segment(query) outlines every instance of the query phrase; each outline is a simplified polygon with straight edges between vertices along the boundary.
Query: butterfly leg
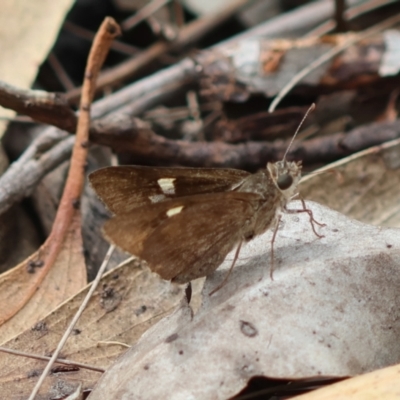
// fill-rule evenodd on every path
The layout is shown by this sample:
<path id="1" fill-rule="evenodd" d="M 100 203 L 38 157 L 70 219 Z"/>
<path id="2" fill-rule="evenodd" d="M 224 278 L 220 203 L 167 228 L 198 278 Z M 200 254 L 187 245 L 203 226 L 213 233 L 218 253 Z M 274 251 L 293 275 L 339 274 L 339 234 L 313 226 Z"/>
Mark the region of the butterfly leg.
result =
<path id="1" fill-rule="evenodd" d="M 275 280 L 273 279 L 274 263 L 274 242 L 278 231 L 280 220 L 281 222 L 281 215 L 279 215 L 276 221 L 276 223 L 275 227 L 271 241 L 271 255 L 270 276 L 271 280 Z"/>
<path id="2" fill-rule="evenodd" d="M 293 214 L 305 212 L 309 215 L 310 221 L 311 226 L 313 231 L 316 236 L 320 238 L 324 237 L 324 235 L 321 235 L 316 232 L 315 228 L 314 223 L 322 227 L 326 226 L 326 224 L 321 223 L 315 220 L 313 216 L 312 210 L 308 209 L 307 208 L 304 199 L 299 199 L 302 203 L 303 209 L 294 209 L 296 210 L 291 209 L 287 209 L 285 205 L 284 210 L 284 211 L 289 214 Z"/>
<path id="3" fill-rule="evenodd" d="M 216 292 L 223 287 L 226 283 L 230 275 L 237 260 L 243 241 L 241 240 L 238 245 L 235 253 L 233 261 L 229 270 L 222 282 L 214 289 L 209 293 L 209 296 L 213 295 Z"/>

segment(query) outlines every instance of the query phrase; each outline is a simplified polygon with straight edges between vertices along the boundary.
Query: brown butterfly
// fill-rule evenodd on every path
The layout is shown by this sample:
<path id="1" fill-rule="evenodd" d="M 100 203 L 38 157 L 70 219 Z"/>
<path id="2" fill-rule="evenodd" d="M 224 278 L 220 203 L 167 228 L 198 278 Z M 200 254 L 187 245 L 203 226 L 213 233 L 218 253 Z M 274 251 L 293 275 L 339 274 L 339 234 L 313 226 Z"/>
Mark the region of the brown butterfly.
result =
<path id="1" fill-rule="evenodd" d="M 275 163 L 268 163 L 266 168 L 254 174 L 239 170 L 206 168 L 169 168 L 134 166 L 107 167 L 89 174 L 90 183 L 107 208 L 116 215 L 106 222 L 103 231 L 108 240 L 124 250 L 146 261 L 152 271 L 157 273 L 164 279 L 180 283 L 185 283 L 197 278 L 205 276 L 217 269 L 229 252 L 238 246 L 231 269 L 237 258 L 242 244 L 263 233 L 270 227 L 275 227 L 274 240 L 281 212 L 305 212 L 309 214 L 314 233 L 320 237 L 315 231 L 313 223 L 320 224 L 313 219 L 312 212 L 306 208 L 304 201 L 302 210 L 287 210 L 286 205 L 295 196 L 298 183 L 301 177 L 301 163 L 285 161 L 286 153 L 283 160 Z"/>

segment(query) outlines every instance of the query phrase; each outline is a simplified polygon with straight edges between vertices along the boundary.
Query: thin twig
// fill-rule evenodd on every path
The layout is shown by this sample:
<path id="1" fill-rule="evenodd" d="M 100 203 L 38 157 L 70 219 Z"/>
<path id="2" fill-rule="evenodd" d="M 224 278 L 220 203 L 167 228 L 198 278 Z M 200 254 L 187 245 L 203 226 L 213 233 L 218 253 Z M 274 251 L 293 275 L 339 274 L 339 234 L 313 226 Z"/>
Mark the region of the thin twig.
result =
<path id="1" fill-rule="evenodd" d="M 107 55 L 112 41 L 120 32 L 119 27 L 113 19 L 108 17 L 103 22 L 96 36 L 89 54 L 84 80 L 76 138 L 73 150 L 73 154 L 65 188 L 57 212 L 51 233 L 46 241 L 45 245 L 48 244 L 48 253 L 40 272 L 40 276 L 37 280 L 39 285 L 44 278 L 56 259 L 71 222 L 77 210 L 75 205 L 77 200 L 79 200 L 84 184 L 84 173 L 88 149 L 88 144 L 90 120 L 90 107 L 94 96 L 96 79 Z M 29 399 L 33 400 L 69 335 L 79 316 L 82 312 L 95 288 L 96 284 L 93 284 L 79 310 L 71 323 L 72 328 L 65 333 L 56 350 L 30 395 Z M 112 249 L 107 256 L 102 266 L 103 270 L 112 252 Z M 101 269 L 100 269 L 97 282 L 101 279 Z"/>
<path id="2" fill-rule="evenodd" d="M 71 90 L 76 87 L 75 86 L 72 80 L 61 63 L 58 59 L 54 52 L 51 52 L 49 56 L 48 57 L 48 62 L 50 66 L 53 70 L 60 83 L 61 83 L 65 90 Z"/>
<path id="3" fill-rule="evenodd" d="M 371 0 L 362 4 L 358 4 L 353 7 L 347 9 L 344 14 L 345 18 L 349 21 L 374 10 L 389 4 L 396 2 L 398 0 Z M 318 37 L 327 34 L 335 28 L 335 19 L 330 19 L 308 32 L 304 37 Z"/>
<path id="4" fill-rule="evenodd" d="M 63 25 L 63 29 L 64 29 L 73 34 L 77 36 L 90 42 L 91 43 L 95 37 L 95 33 L 89 30 L 75 24 L 70 21 L 66 20 Z M 138 54 L 140 50 L 138 47 L 122 42 L 123 41 L 114 40 L 111 45 L 111 50 L 130 56 Z"/>
<path id="5" fill-rule="evenodd" d="M 123 31 L 126 31 L 131 29 L 150 16 L 155 12 L 164 6 L 172 0 L 153 0 L 139 10 L 131 17 L 130 17 L 120 24 Z"/>
<path id="6" fill-rule="evenodd" d="M 117 151 L 129 153 L 136 161 L 156 165 L 181 165 L 193 167 L 216 167 L 245 169 L 253 171 L 265 166 L 265 162 L 281 159 L 288 145 L 288 141 L 263 142 L 249 141 L 245 143 L 233 144 L 221 142 L 188 142 L 181 140 L 168 139 L 151 133 L 137 132 L 133 135 L 126 131 L 121 124 L 121 130 L 118 135 L 101 135 L 96 138 L 96 142 L 111 147 Z M 357 151 L 400 137 L 400 119 L 392 122 L 385 122 L 373 123 L 355 128 L 348 132 L 340 132 L 332 135 L 310 139 L 299 143 L 289 153 L 289 158 L 299 159 L 308 164 L 333 161 Z"/>
<path id="7" fill-rule="evenodd" d="M 345 0 L 335 0 L 335 19 L 336 23 L 335 32 L 343 32 L 347 31 L 347 22 L 345 19 L 345 9 L 346 7 Z"/>
<path id="8" fill-rule="evenodd" d="M 95 366 L 65 359 L 57 358 L 55 361 L 55 363 L 73 366 L 93 371 L 104 373 L 106 369 Z M 0 352 L 2 352 L 18 356 L 44 361 L 48 361 L 52 358 L 46 356 L 42 356 L 34 354 L 6 348 L 0 346 Z"/>
<path id="9" fill-rule="evenodd" d="M 40 90 L 23 89 L 14 86 L 0 80 L 0 107 L 9 108 L 21 114 L 27 115 L 37 121 L 58 127 L 69 132 L 76 132 L 77 117 L 66 100 L 63 94 L 51 93 Z"/>
<path id="10" fill-rule="evenodd" d="M 184 25 L 185 21 L 185 17 L 183 7 L 179 0 L 172 0 L 171 4 L 169 6 L 170 10 L 171 8 L 171 13 L 173 17 L 173 19 L 177 27 L 180 28 Z"/>
<path id="11" fill-rule="evenodd" d="M 82 314 L 91 298 L 98 285 L 110 259 L 115 247 L 113 244 L 109 249 L 99 270 L 94 281 L 93 281 L 89 290 L 78 310 L 75 315 L 70 324 L 64 333 L 57 347 L 43 372 L 31 393 L 31 394 L 28 400 L 34 400 L 34 399 L 46 377 L 50 371 L 53 365 L 73 330 L 78 320 Z"/>
<path id="12" fill-rule="evenodd" d="M 64 131 L 64 135 L 58 135 L 59 131 L 53 128 L 47 131 L 46 135 L 41 135 L 32 142 L 28 149 L 19 159 L 14 162 L 0 178 L 0 215 L 8 210 L 11 206 L 27 197 L 31 195 L 37 185 L 45 175 L 53 170 L 63 162 L 69 159 L 75 139 L 73 136 L 68 136 Z"/>

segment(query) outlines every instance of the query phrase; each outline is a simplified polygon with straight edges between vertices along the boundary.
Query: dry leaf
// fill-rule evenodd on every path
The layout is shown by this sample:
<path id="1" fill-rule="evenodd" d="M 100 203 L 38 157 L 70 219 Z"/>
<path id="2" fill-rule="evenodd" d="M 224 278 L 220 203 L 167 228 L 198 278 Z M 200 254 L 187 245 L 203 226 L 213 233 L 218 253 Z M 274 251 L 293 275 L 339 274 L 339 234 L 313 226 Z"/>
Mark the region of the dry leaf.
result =
<path id="1" fill-rule="evenodd" d="M 164 330 L 165 334 L 156 338 L 159 345 L 146 347 L 145 342 L 155 340 L 147 334 L 139 343 L 137 349 L 133 348 L 104 375 L 89 399 L 102 399 L 106 391 L 108 399 L 135 398 L 158 399 L 170 392 L 173 399 L 225 399 L 241 391 L 251 377 L 260 376 L 289 379 L 329 376 L 342 377 L 371 371 L 400 361 L 400 346 L 398 340 L 400 332 L 400 301 L 398 295 L 400 284 L 400 253 L 397 247 L 400 237 L 399 229 L 383 229 L 353 221 L 336 212 L 310 202 L 315 218 L 327 225 L 319 231 L 326 236 L 319 240 L 311 230 L 308 218 L 304 215 L 284 215 L 284 227 L 279 230 L 276 240 L 274 282 L 269 279 L 269 256 L 271 232 L 250 242 L 245 248 L 227 284 L 213 296 L 207 296 L 224 277 L 231 261 L 225 261 L 225 270 L 220 270 L 206 281 L 202 306 L 192 321 Z M 290 208 L 299 207 L 298 202 L 292 202 Z"/>
<path id="2" fill-rule="evenodd" d="M 55 40 L 66 14 L 75 1 L 71 0 L 33 0 L 29 1 L 21 0 L 2 0 L 0 6 L 0 46 L 2 53 L 0 64 L 0 75 L 2 80 L 21 88 L 29 88 L 36 76 L 40 65 L 47 55 Z M 1 117 L 11 117 L 15 114 L 9 110 L 1 109 L 0 113 Z M 3 132 L 5 122 L 0 120 L 0 137 Z"/>
<path id="3" fill-rule="evenodd" d="M 0 344 L 32 326 L 42 318 L 53 310 L 61 303 L 79 291 L 86 283 L 86 269 L 84 260 L 81 233 L 81 221 L 80 214 L 76 213 L 56 261 L 40 286 L 29 299 L 24 307 L 0 327 Z M 43 247 L 14 268 L 0 275 L 0 303 L 8 305 L 0 309 L 0 320 L 15 312 L 13 308 L 23 299 L 27 297 L 33 283 L 35 273 L 30 271 L 40 268 L 40 263 L 46 248 Z"/>
<path id="4" fill-rule="evenodd" d="M 74 2 L 70 0 L 53 1 L 49 0 L 34 0 L 30 1 L 18 0 L 2 0 L 0 4 L 0 46 L 2 55 L 0 61 L 0 76 L 3 81 L 21 88 L 29 88 L 36 77 L 40 66 L 53 45 L 66 14 Z M 1 271 L 8 269 L 20 262 L 31 254 L 39 247 L 40 241 L 37 232 L 33 229 L 31 221 L 25 217 L 25 212 L 17 204 L 14 209 L 2 215 L 0 233 L 1 243 L 0 247 L 1 265 Z M 16 112 L 0 107 L 0 117 L 5 118 L 12 118 Z M 8 122 L 0 119 L 0 138 Z M 0 148 L 0 169 L 3 173 L 4 158 Z"/>
<path id="5" fill-rule="evenodd" d="M 354 400 L 396 400 L 400 398 L 400 365 L 395 365 L 360 376 L 335 384 L 326 387 L 304 395 L 292 398 L 298 400 L 335 400 L 339 399 Z"/>
<path id="6" fill-rule="evenodd" d="M 149 269 L 134 261 L 125 264 L 111 271 L 104 276 L 98 289 L 78 322 L 73 334 L 68 340 L 61 356 L 76 362 L 81 362 L 103 368 L 108 368 L 116 357 L 127 350 L 127 346 L 135 343 L 144 332 L 166 315 L 170 314 L 184 295 L 183 289 L 162 280 Z M 88 291 L 87 287 L 33 327 L 2 346 L 39 355 L 50 355 L 57 345 L 60 338 Z M 3 378 L 0 378 L 0 393 L 6 394 L 8 399 L 26 399 L 39 374 L 45 366 L 45 362 L 8 354 L 0 353 L 0 366 Z M 81 368 L 66 374 L 52 374 L 46 381 L 40 392 L 43 399 L 56 389 L 61 381 L 65 387 L 69 387 L 67 394 L 72 393 L 78 382 L 82 382 L 84 390 L 91 389 L 100 377 L 100 373 Z M 198 283 L 194 289 L 194 293 L 199 293 L 201 287 Z"/>

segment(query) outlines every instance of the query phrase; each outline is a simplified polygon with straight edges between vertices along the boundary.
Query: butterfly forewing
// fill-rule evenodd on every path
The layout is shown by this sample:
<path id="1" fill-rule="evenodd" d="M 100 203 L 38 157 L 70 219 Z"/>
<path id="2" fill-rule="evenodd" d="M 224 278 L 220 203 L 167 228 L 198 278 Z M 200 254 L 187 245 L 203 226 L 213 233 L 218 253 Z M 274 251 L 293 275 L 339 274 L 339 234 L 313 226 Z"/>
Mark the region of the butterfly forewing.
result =
<path id="1" fill-rule="evenodd" d="M 227 255 L 241 239 L 241 229 L 247 222 L 248 215 L 254 215 L 260 197 L 254 193 L 224 192 L 218 193 L 192 196 L 143 207 L 126 214 L 120 214 L 108 221 L 104 228 L 105 235 L 114 243 L 123 249 L 147 261 L 150 268 L 164 279 L 172 279 L 181 283 L 209 274 L 216 269 Z M 129 235 L 123 234 L 130 231 Z"/>
<path id="2" fill-rule="evenodd" d="M 139 207 L 180 197 L 189 196 L 206 193 L 222 192 L 228 190 L 234 185 L 238 183 L 251 174 L 245 171 L 230 169 L 220 169 L 206 168 L 202 169 L 192 168 L 161 168 L 137 166 L 120 166 L 118 167 L 109 167 L 98 170 L 89 175 L 90 183 L 109 210 L 116 214 L 127 213 Z"/>

